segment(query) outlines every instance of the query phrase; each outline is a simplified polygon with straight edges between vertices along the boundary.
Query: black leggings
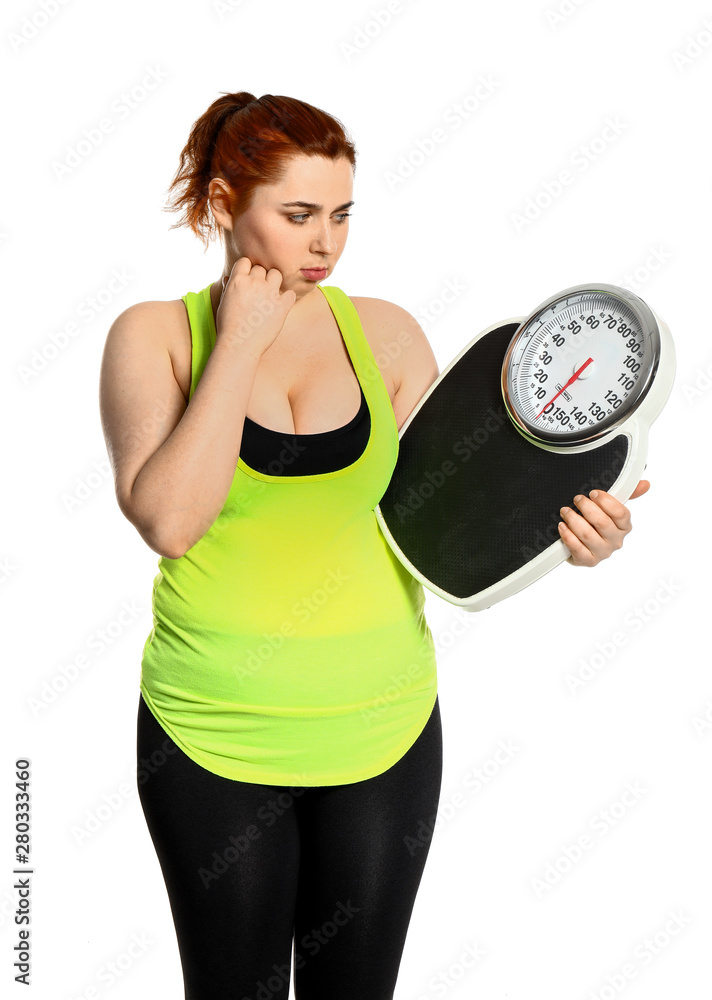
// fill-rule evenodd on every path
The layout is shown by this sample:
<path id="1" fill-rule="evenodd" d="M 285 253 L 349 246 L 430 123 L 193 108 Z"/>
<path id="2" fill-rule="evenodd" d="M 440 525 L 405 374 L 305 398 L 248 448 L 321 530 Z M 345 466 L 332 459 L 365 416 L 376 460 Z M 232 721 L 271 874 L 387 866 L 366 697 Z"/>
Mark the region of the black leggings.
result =
<path id="1" fill-rule="evenodd" d="M 274 786 L 232 780 L 209 771 L 189 758 L 164 731 L 141 696 L 139 700 L 137 735 L 139 797 L 166 884 L 180 952 L 186 1000 L 288 1000 L 294 943 L 294 986 L 296 1000 L 392 1000 L 410 918 L 427 857 L 439 800 L 442 772 L 442 734 L 438 699 L 422 733 L 402 758 L 380 775 L 352 783 L 322 786 Z"/>

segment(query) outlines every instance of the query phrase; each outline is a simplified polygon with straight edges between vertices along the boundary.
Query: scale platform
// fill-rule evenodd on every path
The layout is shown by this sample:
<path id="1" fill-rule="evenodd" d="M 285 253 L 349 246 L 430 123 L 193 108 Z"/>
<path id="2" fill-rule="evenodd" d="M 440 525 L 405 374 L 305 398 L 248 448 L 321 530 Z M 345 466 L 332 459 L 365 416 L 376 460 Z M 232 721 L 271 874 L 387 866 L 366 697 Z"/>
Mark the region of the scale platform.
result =
<path id="1" fill-rule="evenodd" d="M 506 411 L 502 389 L 503 362 L 511 341 L 526 318 L 519 318 L 495 324 L 474 338 L 440 375 L 413 410 L 399 434 L 399 454 L 391 481 L 375 510 L 381 530 L 397 557 L 423 585 L 449 602 L 471 611 L 483 610 L 530 585 L 571 555 L 559 536 L 560 507 L 573 505 L 573 497 L 597 489 L 606 490 L 624 503 L 632 494 L 645 467 L 649 419 L 637 420 L 635 414 L 603 442 L 572 453 L 538 447 L 521 434 Z M 674 360 L 668 355 L 667 364 L 674 369 Z"/>

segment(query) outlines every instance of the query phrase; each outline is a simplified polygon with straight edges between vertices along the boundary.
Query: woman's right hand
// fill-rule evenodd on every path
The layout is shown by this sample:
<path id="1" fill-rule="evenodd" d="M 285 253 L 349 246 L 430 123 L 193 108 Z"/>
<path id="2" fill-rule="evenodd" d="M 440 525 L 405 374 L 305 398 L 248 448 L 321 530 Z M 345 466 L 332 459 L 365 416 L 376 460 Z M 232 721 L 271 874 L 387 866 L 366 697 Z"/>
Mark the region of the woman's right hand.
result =
<path id="1" fill-rule="evenodd" d="M 217 338 L 235 344 L 236 348 L 249 354 L 258 360 L 277 338 L 296 299 L 296 293 L 291 289 L 280 292 L 283 276 L 278 269 L 272 268 L 268 271 L 260 264 L 253 265 L 248 257 L 244 256 L 236 261 L 228 278 L 223 278 L 223 288 L 217 312 Z"/>

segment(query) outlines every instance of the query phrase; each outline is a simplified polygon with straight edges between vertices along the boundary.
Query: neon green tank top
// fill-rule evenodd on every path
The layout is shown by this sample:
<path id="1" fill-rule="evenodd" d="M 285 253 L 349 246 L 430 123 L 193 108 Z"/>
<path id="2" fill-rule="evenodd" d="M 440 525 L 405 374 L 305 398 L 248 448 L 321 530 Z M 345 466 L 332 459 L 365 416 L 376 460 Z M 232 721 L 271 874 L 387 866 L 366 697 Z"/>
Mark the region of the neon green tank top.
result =
<path id="1" fill-rule="evenodd" d="M 432 635 L 424 616 L 424 589 L 393 554 L 378 526 L 375 509 L 391 478 L 399 447 L 397 424 L 388 392 L 352 301 L 336 286 L 317 286 L 332 309 L 369 408 L 372 428 L 365 451 L 348 467 L 322 474 L 287 476 L 263 474 L 248 467 L 240 457 L 225 505 L 208 531 L 180 559 L 160 558 L 152 592 L 153 627 L 143 648 L 140 687 L 145 701 L 166 732 L 191 759 L 216 774 L 246 782 L 301 786 L 350 783 L 380 774 L 402 757 L 424 729 L 437 696 L 436 656 Z M 191 398 L 217 338 L 208 285 L 203 291 L 184 295 L 192 337 Z"/>

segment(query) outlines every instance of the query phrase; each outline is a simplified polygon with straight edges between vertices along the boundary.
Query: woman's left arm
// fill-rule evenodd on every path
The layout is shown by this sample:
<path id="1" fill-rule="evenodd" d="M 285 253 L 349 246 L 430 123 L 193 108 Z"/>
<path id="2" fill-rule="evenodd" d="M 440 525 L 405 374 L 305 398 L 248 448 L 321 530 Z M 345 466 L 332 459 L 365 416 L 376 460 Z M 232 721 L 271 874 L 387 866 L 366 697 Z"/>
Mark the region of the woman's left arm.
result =
<path id="1" fill-rule="evenodd" d="M 614 550 L 621 548 L 624 538 L 632 529 L 630 513 L 627 507 L 604 490 L 593 490 L 588 497 L 579 494 L 573 501 L 580 513 L 564 506 L 560 512 L 564 520 L 559 523 L 560 538 L 571 553 L 567 561 L 570 565 L 592 567 L 611 555 Z M 650 487 L 650 481 L 641 480 L 629 499 L 634 499 L 646 493 Z"/>

